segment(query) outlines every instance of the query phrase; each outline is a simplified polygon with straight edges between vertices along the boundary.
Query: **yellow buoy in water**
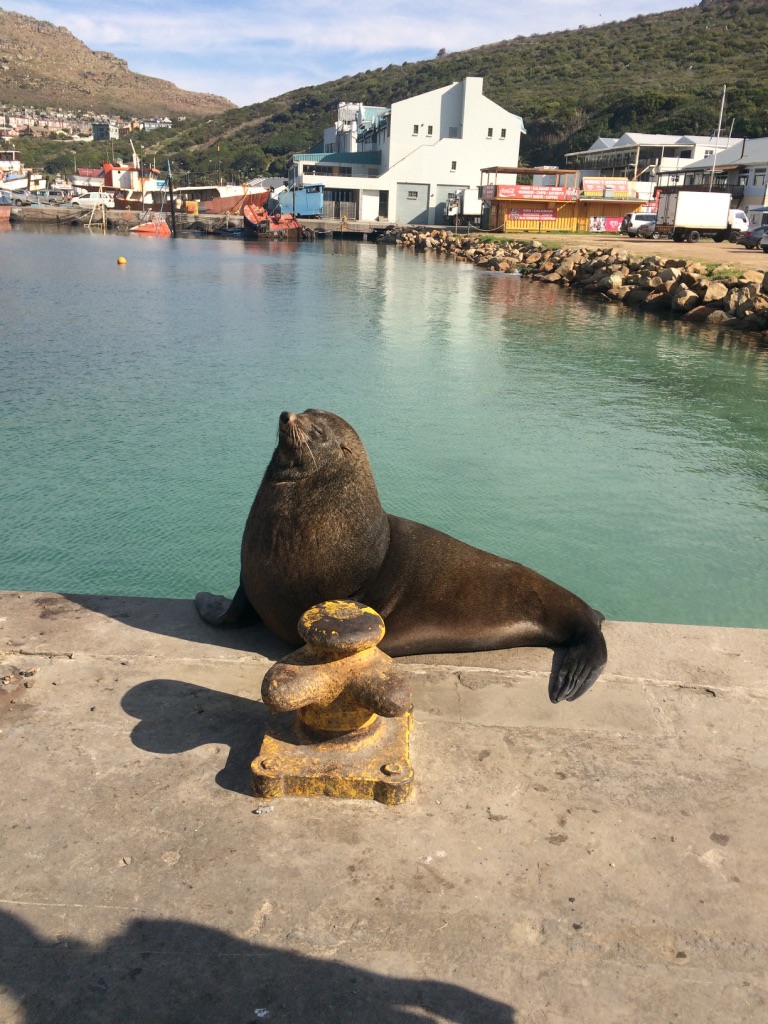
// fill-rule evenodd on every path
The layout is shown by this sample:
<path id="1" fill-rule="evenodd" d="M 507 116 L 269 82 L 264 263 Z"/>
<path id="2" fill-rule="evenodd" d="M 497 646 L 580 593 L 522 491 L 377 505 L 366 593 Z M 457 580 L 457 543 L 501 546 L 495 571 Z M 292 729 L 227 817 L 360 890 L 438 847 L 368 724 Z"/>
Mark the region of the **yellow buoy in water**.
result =
<path id="1" fill-rule="evenodd" d="M 121 256 L 117 258 L 117 261 L 118 265 L 125 265 L 127 261 L 126 261 L 125 257 Z"/>

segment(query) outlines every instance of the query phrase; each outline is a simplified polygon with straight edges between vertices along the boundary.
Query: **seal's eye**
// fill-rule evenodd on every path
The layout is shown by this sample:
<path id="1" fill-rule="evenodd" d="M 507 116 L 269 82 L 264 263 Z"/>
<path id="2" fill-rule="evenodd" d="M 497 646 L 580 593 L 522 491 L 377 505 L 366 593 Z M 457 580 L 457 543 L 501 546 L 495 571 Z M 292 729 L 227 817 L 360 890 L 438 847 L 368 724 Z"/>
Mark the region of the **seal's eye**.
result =
<path id="1" fill-rule="evenodd" d="M 324 435 L 323 431 L 315 425 L 313 425 L 310 430 L 310 434 L 314 437 L 318 439 L 323 439 Z"/>

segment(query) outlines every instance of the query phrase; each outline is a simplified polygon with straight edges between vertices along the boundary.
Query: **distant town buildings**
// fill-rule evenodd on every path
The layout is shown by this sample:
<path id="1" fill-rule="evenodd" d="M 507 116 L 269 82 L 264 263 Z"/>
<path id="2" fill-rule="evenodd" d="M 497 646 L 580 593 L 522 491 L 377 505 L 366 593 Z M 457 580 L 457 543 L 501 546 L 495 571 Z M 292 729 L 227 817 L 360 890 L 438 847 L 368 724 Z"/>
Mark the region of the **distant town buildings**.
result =
<path id="1" fill-rule="evenodd" d="M 143 120 L 137 118 L 99 117 L 93 112 L 75 112 L 44 110 L 31 108 L 0 109 L 0 138 L 7 140 L 19 137 L 48 137 L 55 135 L 81 141 L 91 139 L 95 141 L 114 140 L 136 131 L 150 131 L 173 126 L 172 120 L 165 117 L 155 117 Z"/>
<path id="2" fill-rule="evenodd" d="M 516 166 L 519 156 L 520 137 L 524 130 L 522 119 L 483 96 L 481 77 L 467 77 L 463 81 L 379 108 L 352 101 L 339 104 L 336 123 L 325 130 L 322 144 L 316 151 L 294 154 L 289 165 L 289 179 L 295 185 L 323 184 L 327 216 L 347 216 L 351 219 L 374 220 L 378 218 L 413 224 L 446 223 L 447 213 L 462 192 L 471 191 L 478 204 L 482 168 L 494 165 Z"/>

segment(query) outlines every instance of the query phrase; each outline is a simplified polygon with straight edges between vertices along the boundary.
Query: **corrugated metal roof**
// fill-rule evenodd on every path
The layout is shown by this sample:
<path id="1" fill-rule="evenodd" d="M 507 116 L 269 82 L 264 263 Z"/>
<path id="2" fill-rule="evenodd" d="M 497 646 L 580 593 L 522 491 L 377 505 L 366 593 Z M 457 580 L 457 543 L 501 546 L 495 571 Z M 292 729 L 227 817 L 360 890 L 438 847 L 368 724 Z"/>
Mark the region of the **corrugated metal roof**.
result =
<path id="1" fill-rule="evenodd" d="M 722 170 L 740 166 L 768 165 L 768 137 L 742 140 L 719 152 L 716 159 L 716 169 Z M 684 168 L 685 172 L 710 169 L 713 163 L 713 157 L 707 157 L 689 164 Z"/>
<path id="2" fill-rule="evenodd" d="M 673 146 L 681 143 L 682 136 L 678 135 L 666 135 L 646 133 L 636 133 L 628 132 L 621 136 L 616 144 L 615 148 L 620 148 L 624 146 L 635 145 Z"/>

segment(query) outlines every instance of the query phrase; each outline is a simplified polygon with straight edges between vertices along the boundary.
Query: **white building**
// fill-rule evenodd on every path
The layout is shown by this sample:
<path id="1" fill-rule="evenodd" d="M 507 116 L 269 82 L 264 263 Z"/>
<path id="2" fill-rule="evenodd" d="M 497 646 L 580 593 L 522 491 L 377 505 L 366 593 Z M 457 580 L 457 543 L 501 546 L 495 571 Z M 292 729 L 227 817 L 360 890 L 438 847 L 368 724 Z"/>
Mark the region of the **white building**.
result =
<path id="1" fill-rule="evenodd" d="M 94 141 L 98 141 L 119 139 L 119 126 L 117 122 L 110 119 L 106 121 L 97 121 L 92 123 L 92 135 Z"/>
<path id="2" fill-rule="evenodd" d="M 740 140 L 717 155 L 716 159 L 712 156 L 689 165 L 686 169 L 683 184 L 691 186 L 707 187 L 730 192 L 733 198 L 733 205 L 747 211 L 752 224 L 768 223 L 768 138 Z"/>
<path id="3" fill-rule="evenodd" d="M 155 117 L 141 122 L 140 127 L 142 131 L 150 131 L 163 128 L 171 128 L 173 124 L 172 119 L 165 117 Z"/>
<path id="4" fill-rule="evenodd" d="M 599 138 L 586 150 L 567 153 L 565 157 L 566 166 L 580 169 L 588 176 L 625 177 L 631 180 L 640 179 L 652 181 L 663 175 L 663 184 L 676 184 L 674 177 L 691 163 L 712 156 L 715 152 L 724 150 L 731 144 L 743 140 L 687 135 L 666 135 L 629 132 L 618 138 Z"/>
<path id="5" fill-rule="evenodd" d="M 400 223 L 437 224 L 449 222 L 445 207 L 461 190 L 472 190 L 476 201 L 481 182 L 481 168 L 499 165 L 518 166 L 520 136 L 524 131 L 523 120 L 482 95 L 483 78 L 469 77 L 457 83 L 383 107 L 371 107 L 358 103 L 339 103 L 336 125 L 324 131 L 322 150 L 294 155 L 289 169 L 290 183 L 298 186 L 323 183 L 326 216 L 365 220 L 384 219 Z"/>

